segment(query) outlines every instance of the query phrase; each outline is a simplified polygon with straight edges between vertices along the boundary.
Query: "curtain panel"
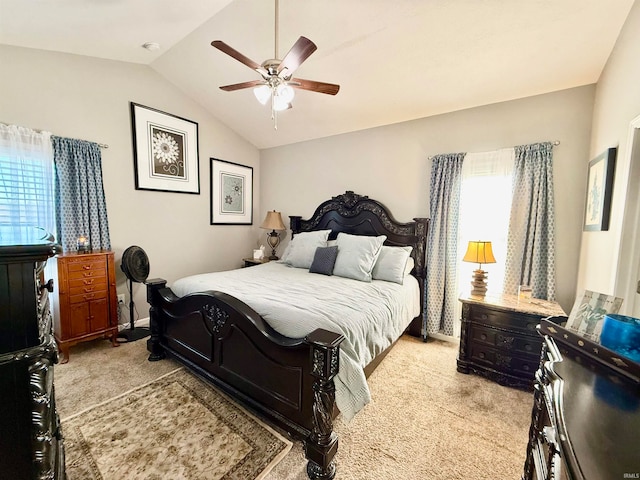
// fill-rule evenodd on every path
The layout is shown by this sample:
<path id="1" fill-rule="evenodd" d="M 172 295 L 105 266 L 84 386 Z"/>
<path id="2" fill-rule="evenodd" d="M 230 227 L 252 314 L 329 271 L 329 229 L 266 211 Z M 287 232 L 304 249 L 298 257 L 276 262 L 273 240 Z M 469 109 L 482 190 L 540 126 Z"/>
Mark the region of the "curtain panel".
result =
<path id="1" fill-rule="evenodd" d="M 452 336 L 455 317 L 455 306 L 457 301 L 458 227 L 461 175 L 465 153 L 435 155 L 432 160 L 430 187 L 430 224 L 427 247 L 427 273 L 425 293 L 426 312 L 421 335 L 425 337 L 434 333 L 441 333 Z"/>
<path id="2" fill-rule="evenodd" d="M 553 144 L 549 142 L 540 143 L 515 147 L 515 158 L 513 178 L 512 203 L 507 244 L 508 252 L 505 270 L 505 293 L 516 294 L 519 285 L 531 285 L 533 297 L 554 301 L 556 293 L 555 278 L 555 215 L 553 181 Z"/>
<path id="3" fill-rule="evenodd" d="M 58 230 L 58 241 L 66 252 L 76 250 L 78 237 L 82 235 L 87 236 L 93 249 L 111 249 L 106 204 L 103 185 L 101 162 L 101 151 L 98 143 L 60 137 L 52 136 L 55 169 L 56 199 L 57 206 L 56 213 L 56 222 Z"/>
<path id="4" fill-rule="evenodd" d="M 35 232 L 40 229 L 47 233 L 55 236 L 54 193 L 54 166 L 50 132 L 40 132 L 20 126 L 0 124 L 0 241 L 6 244 L 15 243 L 29 243 L 39 238 L 32 238 Z"/>

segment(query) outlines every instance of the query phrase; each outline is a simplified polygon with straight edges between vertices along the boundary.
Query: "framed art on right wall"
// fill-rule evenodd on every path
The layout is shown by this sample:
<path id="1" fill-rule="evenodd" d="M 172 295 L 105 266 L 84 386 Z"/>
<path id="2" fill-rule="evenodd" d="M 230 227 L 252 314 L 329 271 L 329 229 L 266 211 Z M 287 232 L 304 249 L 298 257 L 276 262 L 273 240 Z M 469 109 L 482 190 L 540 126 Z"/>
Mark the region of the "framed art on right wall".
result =
<path id="1" fill-rule="evenodd" d="M 583 231 L 608 231 L 609 225 L 616 153 L 616 147 L 608 149 L 589 162 L 586 204 Z"/>

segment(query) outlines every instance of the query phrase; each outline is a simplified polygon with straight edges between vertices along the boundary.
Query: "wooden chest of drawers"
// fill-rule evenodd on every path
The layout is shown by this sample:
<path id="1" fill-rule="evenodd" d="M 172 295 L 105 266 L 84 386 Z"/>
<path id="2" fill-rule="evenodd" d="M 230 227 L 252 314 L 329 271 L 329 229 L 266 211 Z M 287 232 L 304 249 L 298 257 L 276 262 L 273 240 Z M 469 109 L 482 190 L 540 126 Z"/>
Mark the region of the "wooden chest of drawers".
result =
<path id="1" fill-rule="evenodd" d="M 52 272 L 57 288 L 52 297 L 55 337 L 63 357 L 63 363 L 69 360 L 69 348 L 76 343 L 101 337 L 110 337 L 114 346 L 118 345 L 116 338 L 118 331 L 116 283 L 113 252 L 103 251 L 94 253 L 78 254 L 73 253 L 56 256 L 52 262 Z"/>
<path id="2" fill-rule="evenodd" d="M 502 295 L 497 297 L 469 297 L 461 298 L 462 306 L 462 321 L 460 347 L 457 362 L 457 370 L 463 373 L 473 372 L 487 377 L 503 385 L 525 388 L 532 388 L 535 373 L 539 365 L 542 341 L 535 329 L 542 318 L 550 316 L 565 316 L 564 312 L 557 303 L 538 300 L 530 302 L 519 302 L 516 295 Z"/>

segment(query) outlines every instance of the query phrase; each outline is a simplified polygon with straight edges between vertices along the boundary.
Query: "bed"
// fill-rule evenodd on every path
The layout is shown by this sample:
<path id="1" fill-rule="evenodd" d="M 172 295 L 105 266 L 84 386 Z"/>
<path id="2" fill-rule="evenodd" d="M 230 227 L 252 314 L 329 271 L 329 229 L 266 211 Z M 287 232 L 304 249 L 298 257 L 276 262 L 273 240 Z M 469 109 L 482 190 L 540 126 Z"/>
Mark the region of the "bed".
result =
<path id="1" fill-rule="evenodd" d="M 307 221 L 298 215 L 290 217 L 292 242 L 327 232 L 330 243 L 354 236 L 372 238 L 385 236 L 384 247 L 410 247 L 414 267 L 403 287 L 383 281 L 360 282 L 315 274 L 276 261 L 236 271 L 199 275 L 176 281 L 171 290 L 162 279 L 147 280 L 151 335 L 147 343 L 151 361 L 161 360 L 168 354 L 209 380 L 237 400 L 304 442 L 308 477 L 314 479 L 332 479 L 335 475 L 335 462 L 338 440 L 333 428 L 333 420 L 338 411 L 336 407 L 336 384 L 338 403 L 347 417 L 352 416 L 367 398 L 344 399 L 343 391 L 358 390 L 362 385 L 351 387 L 342 377 L 366 377 L 372 372 L 404 330 L 416 336 L 421 336 L 425 270 L 425 249 L 428 219 L 415 217 L 413 222 L 399 223 L 379 201 L 349 191 L 322 203 Z M 335 317 L 345 317 L 328 298 L 336 298 L 338 293 L 317 294 L 312 298 L 302 296 L 281 290 L 284 285 L 303 285 L 312 276 L 340 291 L 348 290 L 351 298 L 386 297 L 389 290 L 418 298 L 418 305 L 411 311 L 418 314 L 395 324 L 381 323 L 376 329 L 386 333 L 377 345 L 361 349 L 349 330 L 344 330 Z M 391 318 L 406 316 L 401 299 L 400 306 L 374 307 L 380 310 L 391 310 Z M 269 282 L 278 286 L 279 291 L 260 294 Z M 288 297 L 287 310 L 275 310 L 276 304 L 283 304 L 282 296 Z M 303 320 L 284 327 L 286 318 L 299 316 Z M 253 291 L 247 286 L 254 282 L 258 289 Z M 365 335 L 377 337 L 362 327 Z M 325 318 L 329 323 L 320 323 L 319 317 Z"/>

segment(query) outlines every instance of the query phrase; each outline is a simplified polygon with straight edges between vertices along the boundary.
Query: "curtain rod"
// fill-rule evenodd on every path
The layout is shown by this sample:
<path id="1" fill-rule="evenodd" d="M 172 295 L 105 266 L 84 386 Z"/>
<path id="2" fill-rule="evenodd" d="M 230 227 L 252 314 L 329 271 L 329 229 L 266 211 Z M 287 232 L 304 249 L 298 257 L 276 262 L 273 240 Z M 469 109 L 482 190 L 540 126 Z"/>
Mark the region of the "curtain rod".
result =
<path id="1" fill-rule="evenodd" d="M 556 141 L 551 142 L 553 146 L 557 146 L 560 145 L 560 141 L 556 140 Z M 429 160 L 433 159 L 435 157 L 433 156 L 429 156 L 428 159 Z M 508 146 L 507 148 L 509 148 Z M 476 153 L 475 151 L 474 153 Z"/>
<path id="2" fill-rule="evenodd" d="M 93 142 L 91 143 L 95 143 L 101 148 L 106 149 L 110 148 L 108 144 Z M 25 128 L 29 128 L 34 131 L 38 133 L 43 133 L 43 130 L 32 129 L 29 127 L 22 127 Z M 0 122 L 3 125 L 7 126 L 11 126 L 11 124 L 8 124 L 4 122 Z"/>

